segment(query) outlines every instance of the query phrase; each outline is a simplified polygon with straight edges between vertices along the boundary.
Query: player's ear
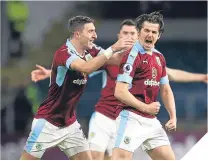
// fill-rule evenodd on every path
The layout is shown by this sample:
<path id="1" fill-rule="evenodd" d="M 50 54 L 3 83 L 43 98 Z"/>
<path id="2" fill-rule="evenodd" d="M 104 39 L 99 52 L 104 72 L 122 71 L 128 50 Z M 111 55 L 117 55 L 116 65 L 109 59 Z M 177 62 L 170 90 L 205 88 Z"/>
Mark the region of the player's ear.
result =
<path id="1" fill-rule="evenodd" d="M 74 37 L 79 38 L 80 38 L 80 32 L 79 31 L 75 31 L 74 33 Z"/>

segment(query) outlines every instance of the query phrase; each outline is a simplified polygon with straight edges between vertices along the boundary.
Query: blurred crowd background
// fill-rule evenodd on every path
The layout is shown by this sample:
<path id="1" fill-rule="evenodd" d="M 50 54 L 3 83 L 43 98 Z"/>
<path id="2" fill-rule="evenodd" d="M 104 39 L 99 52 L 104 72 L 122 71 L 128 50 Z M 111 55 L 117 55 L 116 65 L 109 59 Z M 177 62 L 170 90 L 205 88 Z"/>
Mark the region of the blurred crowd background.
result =
<path id="1" fill-rule="evenodd" d="M 40 1 L 1 1 L 1 159 L 18 159 L 25 143 L 25 141 L 30 131 L 31 123 L 33 116 L 42 100 L 46 97 L 48 88 L 49 80 L 33 83 L 30 77 L 30 72 L 35 68 L 35 64 L 39 64 L 44 66 L 50 68 L 54 52 L 58 47 L 64 43 L 68 37 L 67 24 L 69 18 L 78 15 L 84 15 L 89 16 L 95 19 L 98 37 L 95 43 L 105 48 L 112 44 L 117 38 L 120 23 L 127 18 L 135 18 L 143 13 L 148 13 L 161 9 L 164 16 L 165 26 L 165 31 L 155 48 L 162 52 L 166 59 L 168 67 L 181 69 L 193 72 L 207 73 L 207 2 L 193 1 L 175 2 L 165 1 L 150 1 L 152 2 L 142 1 L 100 2 L 88 1 L 82 2 L 64 1 L 60 2 Z M 203 83 L 176 83 L 170 82 L 175 96 L 178 121 L 177 133 L 168 133 L 177 159 L 181 159 L 207 131 L 207 85 Z M 102 85 L 102 73 L 89 80 L 87 87 L 77 107 L 77 116 L 87 137 L 89 119 L 94 109 L 94 106 L 99 98 Z M 56 147 L 45 153 L 44 159 L 67 159 Z M 168 119 L 168 114 L 163 106 L 158 116 L 163 125 Z M 145 153 L 138 149 L 135 154 L 134 159 L 148 159 Z"/>

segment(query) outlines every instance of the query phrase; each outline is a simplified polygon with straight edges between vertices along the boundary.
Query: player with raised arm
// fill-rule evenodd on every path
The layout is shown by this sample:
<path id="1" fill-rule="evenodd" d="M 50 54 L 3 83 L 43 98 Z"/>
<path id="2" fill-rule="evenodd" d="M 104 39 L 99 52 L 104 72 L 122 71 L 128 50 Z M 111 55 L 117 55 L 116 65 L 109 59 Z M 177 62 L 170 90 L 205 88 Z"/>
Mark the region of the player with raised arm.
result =
<path id="1" fill-rule="evenodd" d="M 114 92 L 115 82 L 118 72 L 118 65 L 106 65 L 102 67 L 102 71 L 105 70 L 107 74 L 107 78 L 103 83 L 103 89 L 101 93 L 101 97 L 99 101 L 96 106 L 95 111 L 96 111 L 91 117 L 89 133 L 88 137 L 90 148 L 92 152 L 92 158 L 96 160 L 98 159 L 99 160 L 104 159 L 104 156 L 106 149 L 108 154 L 110 157 L 112 154 L 112 149 L 114 145 L 114 138 L 116 130 L 116 125 L 115 118 L 116 120 L 115 111 L 116 106 L 115 104 L 109 105 L 107 104 L 111 104 L 112 99 L 116 101 L 116 99 L 114 96 Z M 137 32 L 134 21 L 129 19 L 127 19 L 122 22 L 120 26 L 120 30 L 118 34 L 118 39 L 126 38 L 128 37 L 135 41 L 137 40 Z M 51 71 L 44 68 L 44 67 L 37 65 L 38 70 L 32 72 L 31 77 L 32 75 L 32 79 L 34 82 L 35 76 L 38 76 L 38 79 L 42 79 L 46 78 L 51 75 L 50 74 Z M 91 77 L 96 74 L 98 73 L 96 72 L 93 73 L 88 76 Z"/>
<path id="2" fill-rule="evenodd" d="M 82 131 L 79 123 L 77 122 L 75 109 L 76 105 L 82 94 L 88 78 L 88 74 L 98 69 L 107 62 L 112 62 L 116 63 L 116 60 L 119 60 L 120 55 L 114 53 L 117 51 L 125 50 L 129 48 L 133 45 L 133 41 L 128 38 L 119 40 L 105 51 L 94 46 L 93 42 L 97 37 L 95 30 L 94 22 L 91 18 L 84 16 L 77 16 L 70 19 L 68 24 L 69 30 L 69 39 L 55 52 L 52 65 L 52 69 L 50 82 L 48 95 L 44 102 L 40 105 L 33 121 L 31 131 L 26 143 L 26 145 L 20 159 L 40 159 L 46 150 L 52 147 L 57 146 L 66 154 L 68 158 L 77 160 L 82 159 L 92 159 L 88 143 Z"/>
<path id="3" fill-rule="evenodd" d="M 117 105 L 116 112 L 118 116 L 116 120 L 117 129 L 115 145 L 113 151 L 112 159 L 121 160 L 127 159 L 128 160 L 132 159 L 133 153 L 141 145 L 143 150 L 147 152 L 150 157 L 155 160 L 161 160 L 165 159 L 174 161 L 175 157 L 166 133 L 156 116 L 160 108 L 160 103 L 156 101 L 159 90 L 163 102 L 169 114 L 170 119 L 165 126 L 168 131 L 175 131 L 177 121 L 174 96 L 169 83 L 168 77 L 166 73 L 166 64 L 165 59 L 162 54 L 155 49 L 155 44 L 160 37 L 164 30 L 163 16 L 158 12 L 154 12 L 150 14 L 143 14 L 136 19 L 136 24 L 138 31 L 138 40 L 125 56 L 124 55 L 120 65 L 120 68 L 115 89 L 115 97 L 123 103 Z"/>

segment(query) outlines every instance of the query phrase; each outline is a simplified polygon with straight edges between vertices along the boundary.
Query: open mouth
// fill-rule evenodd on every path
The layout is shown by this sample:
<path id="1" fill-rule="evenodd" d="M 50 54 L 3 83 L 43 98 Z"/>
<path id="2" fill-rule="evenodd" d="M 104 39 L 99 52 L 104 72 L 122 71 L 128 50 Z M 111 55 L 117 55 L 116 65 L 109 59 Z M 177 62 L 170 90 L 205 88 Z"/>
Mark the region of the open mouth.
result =
<path id="1" fill-rule="evenodd" d="M 145 43 L 147 43 L 148 45 L 152 44 L 152 40 L 147 40 L 146 38 Z"/>

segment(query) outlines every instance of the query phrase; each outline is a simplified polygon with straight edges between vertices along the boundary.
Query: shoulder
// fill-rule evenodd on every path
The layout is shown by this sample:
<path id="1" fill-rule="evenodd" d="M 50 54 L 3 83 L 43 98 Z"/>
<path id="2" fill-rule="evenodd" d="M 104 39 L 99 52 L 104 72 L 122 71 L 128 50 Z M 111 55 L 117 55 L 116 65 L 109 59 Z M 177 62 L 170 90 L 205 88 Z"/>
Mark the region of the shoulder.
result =
<path id="1" fill-rule="evenodd" d="M 71 50 L 64 44 L 58 49 L 57 49 L 54 55 L 54 58 L 53 58 L 55 62 L 59 64 L 60 63 L 61 63 L 65 62 L 68 58 L 73 57 L 74 54 L 76 57 L 76 52 L 72 50 Z"/>
<path id="2" fill-rule="evenodd" d="M 162 64 L 160 63 L 165 64 L 166 64 L 166 62 L 165 58 L 162 53 L 155 49 L 153 50 L 156 57 L 156 62 L 157 60 L 158 64 Z"/>
<path id="3" fill-rule="evenodd" d="M 69 48 L 64 44 L 56 51 L 55 55 L 56 54 L 58 56 L 65 56 L 69 57 L 73 55 L 78 55 L 75 53 L 77 52 Z"/>
<path id="4" fill-rule="evenodd" d="M 163 56 L 163 54 L 159 51 L 157 49 L 153 49 L 153 51 L 155 54 Z"/>
<path id="5" fill-rule="evenodd" d="M 60 54 L 58 55 L 68 53 L 68 49 L 66 45 L 64 43 L 61 47 L 56 50 L 55 54 L 57 55 Z"/>
<path id="6" fill-rule="evenodd" d="M 124 56 L 127 57 L 128 57 L 129 60 L 134 61 L 136 59 L 140 59 L 140 58 L 142 55 L 138 49 L 136 45 L 132 46 L 131 48 L 126 51 L 125 52 Z"/>
<path id="7" fill-rule="evenodd" d="M 154 54 L 159 57 L 163 59 L 165 59 L 163 54 L 159 51 L 157 49 L 153 49 Z"/>
<path id="8" fill-rule="evenodd" d="M 135 56 L 136 57 L 138 55 L 139 51 L 136 46 L 137 45 L 133 45 L 132 47 L 125 51 L 124 50 L 124 55 L 127 56 Z"/>

